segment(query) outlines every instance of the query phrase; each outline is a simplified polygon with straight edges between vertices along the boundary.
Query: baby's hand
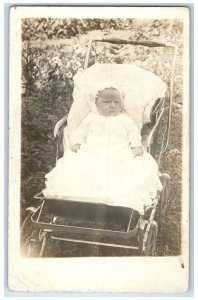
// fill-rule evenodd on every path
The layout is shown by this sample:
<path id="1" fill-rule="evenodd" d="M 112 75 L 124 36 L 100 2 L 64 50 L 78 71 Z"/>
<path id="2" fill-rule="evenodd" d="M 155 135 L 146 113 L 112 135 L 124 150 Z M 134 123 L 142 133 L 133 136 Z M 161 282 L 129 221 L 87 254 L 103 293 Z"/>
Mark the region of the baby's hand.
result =
<path id="1" fill-rule="evenodd" d="M 71 145 L 71 150 L 76 153 L 80 148 L 81 144 L 78 143 L 76 144 L 72 146 Z"/>
<path id="2" fill-rule="evenodd" d="M 137 147 L 131 147 L 133 153 L 135 157 L 138 156 L 142 156 L 144 152 L 143 151 L 143 147 L 141 146 Z"/>

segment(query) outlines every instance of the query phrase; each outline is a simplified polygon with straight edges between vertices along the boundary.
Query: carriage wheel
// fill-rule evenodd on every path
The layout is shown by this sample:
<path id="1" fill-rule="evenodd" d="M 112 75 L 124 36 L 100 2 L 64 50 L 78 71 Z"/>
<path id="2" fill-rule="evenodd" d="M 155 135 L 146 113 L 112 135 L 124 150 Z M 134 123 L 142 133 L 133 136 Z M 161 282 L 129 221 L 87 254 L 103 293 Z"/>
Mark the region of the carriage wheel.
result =
<path id="1" fill-rule="evenodd" d="M 49 235 L 50 234 L 45 231 L 40 230 L 39 235 L 40 244 L 39 255 L 37 256 L 42 257 L 44 256 L 44 252 L 46 248 L 47 241 L 49 236 Z"/>
<path id="2" fill-rule="evenodd" d="M 31 218 L 34 212 L 30 210 L 27 212 L 23 222 L 21 226 L 20 235 L 21 233 L 21 254 L 25 257 L 42 257 L 44 253 L 45 248 L 47 239 L 47 233 L 42 231 L 42 230 L 35 229 L 32 225 Z"/>
<path id="3" fill-rule="evenodd" d="M 160 177 L 161 183 L 162 181 L 163 188 L 160 195 L 159 205 L 158 220 L 158 224 L 161 226 L 163 223 L 164 218 L 168 207 L 169 199 L 170 181 L 170 176 L 167 174 L 163 173 Z"/>
<path id="4" fill-rule="evenodd" d="M 157 247 L 156 249 L 157 243 L 157 223 L 153 221 L 153 222 L 150 227 L 148 234 L 147 240 L 145 246 L 145 248 L 143 254 L 145 256 L 155 256 L 156 254 Z"/>
<path id="5" fill-rule="evenodd" d="M 23 256 L 28 257 L 34 256 L 37 246 L 36 244 L 37 240 L 37 230 L 33 228 L 32 224 L 31 223 L 31 218 L 33 214 L 33 211 L 29 210 L 26 213 L 24 220 L 21 225 L 20 235 L 21 243 L 21 252 Z"/>
<path id="6" fill-rule="evenodd" d="M 143 229 L 139 228 L 138 231 L 138 238 L 137 236 L 138 244 L 138 249 L 139 247 L 138 255 L 140 255 L 140 257 L 143 253 L 143 245 L 144 231 Z"/>

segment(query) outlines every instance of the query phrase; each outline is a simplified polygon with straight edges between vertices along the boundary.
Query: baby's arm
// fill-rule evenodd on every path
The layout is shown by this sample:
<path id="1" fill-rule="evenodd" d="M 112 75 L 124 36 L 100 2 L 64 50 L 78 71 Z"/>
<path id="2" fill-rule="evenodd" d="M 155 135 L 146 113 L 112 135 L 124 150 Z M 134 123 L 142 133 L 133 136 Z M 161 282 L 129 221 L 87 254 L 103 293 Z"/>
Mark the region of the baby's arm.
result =
<path id="1" fill-rule="evenodd" d="M 140 133 L 140 129 L 138 127 L 132 119 L 130 119 L 127 125 L 128 134 L 128 138 L 131 149 L 135 157 L 137 156 L 141 156 L 143 155 L 142 138 Z"/>
<path id="2" fill-rule="evenodd" d="M 77 128 L 78 129 L 75 129 L 71 136 L 70 144 L 70 148 L 73 152 L 77 152 L 80 148 L 81 144 L 85 143 L 87 134 L 88 124 L 90 118 L 89 115 L 88 115 Z"/>

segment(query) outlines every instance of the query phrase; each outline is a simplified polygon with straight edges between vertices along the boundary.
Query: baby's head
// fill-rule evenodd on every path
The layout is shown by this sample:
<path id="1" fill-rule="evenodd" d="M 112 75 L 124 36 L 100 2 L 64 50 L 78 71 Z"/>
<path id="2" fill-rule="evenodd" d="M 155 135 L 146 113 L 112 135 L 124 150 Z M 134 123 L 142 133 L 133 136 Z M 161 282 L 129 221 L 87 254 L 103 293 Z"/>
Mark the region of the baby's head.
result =
<path id="1" fill-rule="evenodd" d="M 99 92 L 96 97 L 96 106 L 98 111 L 101 115 L 108 116 L 115 116 L 119 114 L 121 112 L 122 106 L 121 96 L 119 91 L 115 88 L 111 87 L 110 88 L 106 88 Z"/>

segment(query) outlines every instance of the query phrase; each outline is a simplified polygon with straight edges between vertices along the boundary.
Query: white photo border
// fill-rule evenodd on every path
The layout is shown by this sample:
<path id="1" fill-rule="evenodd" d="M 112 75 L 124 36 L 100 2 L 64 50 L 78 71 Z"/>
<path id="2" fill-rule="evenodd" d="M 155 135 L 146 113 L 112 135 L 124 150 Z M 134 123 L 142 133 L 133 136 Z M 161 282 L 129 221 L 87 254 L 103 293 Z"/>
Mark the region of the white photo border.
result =
<path id="1" fill-rule="evenodd" d="M 50 294 L 52 293 L 49 294 L 52 295 L 54 293 Z M 134 294 L 133 292 L 132 294 Z M 168 4 L 167 3 L 167 5 L 168 5 Z M 192 45 L 192 42 L 191 43 Z M 191 105 L 191 107 L 192 107 L 192 106 Z M 18 294 L 18 293 L 17 292 L 17 294 Z M 28 294 L 29 294 L 29 293 L 28 292 Z M 139 293 L 138 292 L 138 294 L 139 294 Z"/>

